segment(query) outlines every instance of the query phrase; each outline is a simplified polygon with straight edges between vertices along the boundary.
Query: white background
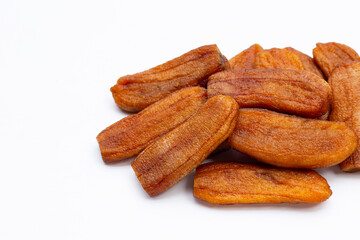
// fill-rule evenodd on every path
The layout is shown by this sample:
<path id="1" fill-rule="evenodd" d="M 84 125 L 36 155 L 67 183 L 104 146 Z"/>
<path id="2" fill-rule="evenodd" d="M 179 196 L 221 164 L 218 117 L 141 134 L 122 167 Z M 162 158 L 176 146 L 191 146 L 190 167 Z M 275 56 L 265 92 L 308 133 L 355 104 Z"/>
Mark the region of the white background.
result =
<path id="1" fill-rule="evenodd" d="M 102 129 L 126 116 L 114 103 L 109 89 L 120 76 L 135 73 L 155 66 L 202 45 L 216 43 L 224 55 L 230 58 L 254 43 L 259 43 L 265 48 L 291 46 L 310 55 L 316 43 L 334 41 L 348 44 L 360 53 L 359 14 L 358 1 L 215 1 L 75 1 L 71 0 L 53 1 L 2 1 L 0 8 L 0 239 L 217 239 L 309 239 L 334 237 L 344 239 L 353 239 L 357 237 L 360 215 L 360 173 L 343 173 L 335 167 L 319 171 L 328 181 L 334 193 L 327 202 L 315 205 L 300 204 L 213 206 L 194 199 L 192 195 L 193 173 L 167 192 L 155 198 L 148 197 L 137 180 L 130 166 L 131 159 L 114 165 L 105 165 L 102 161 L 95 137 Z M 240 156 L 234 152 L 218 156 L 222 159 L 235 159 Z"/>

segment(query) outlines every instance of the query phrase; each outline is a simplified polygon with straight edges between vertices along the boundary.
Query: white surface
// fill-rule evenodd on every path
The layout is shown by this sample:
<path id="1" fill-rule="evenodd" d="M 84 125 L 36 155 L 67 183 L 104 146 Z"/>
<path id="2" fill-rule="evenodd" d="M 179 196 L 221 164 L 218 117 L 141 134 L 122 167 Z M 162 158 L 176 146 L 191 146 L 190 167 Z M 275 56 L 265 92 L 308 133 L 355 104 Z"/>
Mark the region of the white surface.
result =
<path id="1" fill-rule="evenodd" d="M 104 128 L 125 116 L 114 104 L 109 88 L 116 83 L 118 77 L 148 69 L 202 45 L 216 43 L 224 55 L 230 58 L 255 42 L 266 48 L 291 46 L 310 55 L 315 43 L 334 41 L 347 44 L 360 52 L 359 24 L 357 1 L 248 1 L 97 1 L 2 1 L 0 3 L 0 184 L 0 239 L 195 239 L 308 239 L 334 237 L 345 239 L 355 239 L 358 228 L 360 205 L 360 174 L 344 174 L 335 167 L 318 171 L 328 180 L 334 193 L 327 202 L 316 205 L 243 205 L 222 207 L 208 205 L 194 199 L 192 195 L 192 174 L 170 190 L 156 198 L 149 198 L 138 182 L 128 160 L 114 165 L 105 165 L 102 161 L 95 137 Z"/>

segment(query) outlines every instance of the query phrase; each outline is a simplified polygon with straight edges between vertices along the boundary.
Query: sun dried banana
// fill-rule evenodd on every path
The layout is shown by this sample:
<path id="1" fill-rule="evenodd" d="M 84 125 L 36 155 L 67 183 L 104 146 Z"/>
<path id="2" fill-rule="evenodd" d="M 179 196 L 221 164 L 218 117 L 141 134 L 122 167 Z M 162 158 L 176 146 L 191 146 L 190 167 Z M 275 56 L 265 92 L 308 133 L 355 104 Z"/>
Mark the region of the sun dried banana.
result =
<path id="1" fill-rule="evenodd" d="M 327 199 L 331 196 L 332 192 L 326 180 L 314 170 L 301 170 L 278 168 L 268 167 L 249 164 L 225 162 L 223 163 L 210 163 L 199 166 L 196 170 L 194 181 L 194 196 L 205 201 L 216 204 L 258 203 L 316 203 L 321 202 Z"/>
<path id="2" fill-rule="evenodd" d="M 207 81 L 209 76 L 217 72 L 230 68 L 229 62 L 221 53 L 216 45 L 207 45 L 196 49 L 163 64 L 143 72 L 122 77 L 118 80 L 116 85 L 111 88 L 114 99 L 117 105 L 122 109 L 133 112 L 139 111 L 161 99 L 167 96 L 171 93 L 185 87 L 196 86 L 206 86 Z"/>
<path id="3" fill-rule="evenodd" d="M 162 137 L 144 150 L 131 164 L 137 177 L 145 190 L 151 196 L 159 194 L 165 191 L 177 183 L 205 160 L 208 155 L 228 137 L 235 127 L 235 123 L 238 111 L 238 106 L 235 100 L 227 96 L 217 96 L 210 99 L 200 108 L 198 112 L 181 125 Z"/>
<path id="4" fill-rule="evenodd" d="M 264 108 L 297 115 L 301 116 L 314 118 L 322 116 L 328 112 L 330 108 L 331 98 L 331 91 L 327 82 L 323 79 L 312 73 L 305 71 L 274 69 L 247 69 L 243 70 L 229 70 L 217 73 L 210 77 L 207 88 L 208 96 L 211 97 L 218 95 L 227 95 L 233 97 L 237 102 L 241 108 L 255 107 L 260 108 Z"/>
<path id="5" fill-rule="evenodd" d="M 315 61 L 327 78 L 329 78 L 332 71 L 338 66 L 345 63 L 355 61 L 359 61 L 360 59 L 359 55 L 351 48 L 343 44 L 332 42 L 327 43 L 317 43 L 315 48 L 313 50 L 313 54 Z"/>
<path id="6" fill-rule="evenodd" d="M 343 161 L 351 155 L 355 150 L 357 146 L 358 139 L 354 131 L 343 122 L 333 122 L 321 120 L 301 118 L 302 117 L 292 116 L 261 109 L 244 109 L 239 109 L 239 113 L 236 126 L 229 138 L 230 146 L 241 152 L 249 155 L 261 161 L 275 166 L 297 168 L 317 168 L 333 166 Z"/>
<path id="7" fill-rule="evenodd" d="M 247 49 L 238 54 L 229 60 L 229 62 L 232 70 L 233 69 L 254 69 L 255 67 L 255 60 L 256 56 L 259 52 L 263 50 L 263 49 L 260 45 L 256 44 L 254 44 Z"/>
<path id="8" fill-rule="evenodd" d="M 255 65 L 257 69 L 284 69 L 301 70 L 305 70 L 305 69 L 301 61 L 297 55 L 286 49 L 273 48 L 271 49 L 264 50 L 258 53 L 255 60 Z"/>
<path id="9" fill-rule="evenodd" d="M 201 107 L 206 101 L 206 89 L 199 87 L 188 87 L 180 90 L 171 94 L 167 97 L 153 104 L 136 114 L 126 117 L 110 126 L 101 132 L 97 137 L 101 152 L 104 161 L 108 163 L 122 160 L 136 155 L 161 136 L 183 123 Z"/>
<path id="10" fill-rule="evenodd" d="M 297 55 L 302 63 L 304 67 L 304 69 L 313 73 L 319 76 L 319 77 L 324 78 L 323 74 L 316 64 L 314 59 L 307 55 L 291 47 L 286 47 L 285 49 Z"/>
<path id="11" fill-rule="evenodd" d="M 330 120 L 335 121 L 344 121 L 354 130 L 358 137 L 360 137 L 360 62 L 354 62 L 352 63 L 345 64 L 335 69 L 332 73 L 329 79 L 329 83 L 332 89 L 333 93 L 334 99 L 332 107 L 332 111 L 330 115 Z M 341 169 L 348 172 L 360 171 L 360 146 L 358 146 L 355 152 L 346 160 L 340 164 Z"/>

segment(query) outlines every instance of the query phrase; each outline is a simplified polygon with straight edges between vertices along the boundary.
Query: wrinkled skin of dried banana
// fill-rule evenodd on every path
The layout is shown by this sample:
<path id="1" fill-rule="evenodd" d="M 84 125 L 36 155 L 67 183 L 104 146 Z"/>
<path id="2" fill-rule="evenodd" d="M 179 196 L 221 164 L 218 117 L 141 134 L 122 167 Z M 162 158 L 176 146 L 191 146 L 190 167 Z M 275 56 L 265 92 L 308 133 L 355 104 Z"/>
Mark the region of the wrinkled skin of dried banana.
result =
<path id="1" fill-rule="evenodd" d="M 327 199 L 331 196 L 332 192 L 326 180 L 313 170 L 301 170 L 278 168 L 248 164 L 226 162 L 222 163 L 210 163 L 199 166 L 196 171 L 194 181 L 194 197 L 216 204 L 258 203 L 316 203 L 321 202 Z"/>
<path id="2" fill-rule="evenodd" d="M 335 69 L 332 73 L 329 79 L 329 83 L 332 89 L 334 98 L 332 109 L 330 116 L 330 121 L 341 121 L 345 122 L 354 130 L 358 137 L 360 137 L 360 62 L 354 62 L 352 63 L 345 64 Z M 358 146 L 356 150 L 350 157 L 340 164 L 341 169 L 344 171 L 351 172 L 360 171 L 360 146 Z"/>
<path id="3" fill-rule="evenodd" d="M 207 88 L 208 96 L 211 97 L 218 95 L 227 95 L 233 97 L 237 102 L 241 108 L 247 108 L 251 107 L 264 108 L 281 112 L 293 114 L 306 117 L 315 118 L 322 116 L 329 112 L 331 100 L 331 92 L 330 87 L 325 80 L 312 73 L 305 71 L 274 69 L 248 69 L 244 70 L 229 70 L 217 73 L 210 77 Z"/>
<path id="4" fill-rule="evenodd" d="M 255 60 L 255 67 L 258 69 L 284 69 L 301 70 L 305 70 L 305 69 L 300 59 L 297 55 L 290 51 L 285 49 L 274 48 L 270 49 L 264 50 L 258 53 Z"/>
<path id="5" fill-rule="evenodd" d="M 244 109 L 239 110 L 238 120 L 235 128 L 229 139 L 230 146 L 243 153 L 250 155 L 258 160 L 275 166 L 295 168 L 319 168 L 332 166 L 340 163 L 350 156 L 356 150 L 358 139 L 354 131 L 343 122 L 333 122 L 313 119 L 309 119 L 283 114 L 261 109 Z"/>
<path id="6" fill-rule="evenodd" d="M 333 70 L 337 67 L 345 63 L 356 61 L 360 61 L 359 55 L 351 48 L 343 44 L 332 42 L 328 43 L 317 43 L 315 48 L 313 50 L 313 55 L 316 62 L 319 67 L 320 67 L 326 78 L 329 78 Z"/>
<path id="7" fill-rule="evenodd" d="M 255 59 L 258 53 L 264 49 L 258 44 L 255 44 L 246 49 L 229 60 L 231 68 L 232 69 L 254 69 L 255 67 Z"/>
<path id="8" fill-rule="evenodd" d="M 322 78 L 324 78 L 323 74 L 319 68 L 316 64 L 314 59 L 307 55 L 295 49 L 290 47 L 286 47 L 285 49 L 297 55 L 302 63 L 304 68 L 304 70 L 309 71 L 317 75 Z"/>
<path id="9" fill-rule="evenodd" d="M 216 45 L 206 45 L 191 51 L 179 57 L 146 71 L 135 74 L 122 77 L 118 80 L 116 85 L 110 88 L 116 103 L 121 109 L 132 112 L 137 112 L 169 95 L 171 93 L 185 87 L 196 86 L 206 86 L 207 81 L 209 76 L 217 72 L 230 68 L 229 62 L 221 53 Z"/>
<path id="10" fill-rule="evenodd" d="M 155 103 L 138 113 L 124 118 L 110 126 L 101 132 L 97 137 L 103 160 L 107 163 L 119 161 L 136 155 L 157 139 L 181 124 L 187 120 L 191 116 L 206 102 L 206 89 L 199 87 L 188 87 L 180 90 L 171 94 L 167 97 Z"/>
<path id="11" fill-rule="evenodd" d="M 154 196 L 163 192 L 176 184 L 206 159 L 208 155 L 228 137 L 235 127 L 235 123 L 238 111 L 238 106 L 235 100 L 228 96 L 217 96 L 210 99 L 200 108 L 198 112 L 191 117 L 184 123 L 155 142 L 143 151 L 131 164 L 134 170 L 136 175 L 143 187 L 150 196 Z"/>

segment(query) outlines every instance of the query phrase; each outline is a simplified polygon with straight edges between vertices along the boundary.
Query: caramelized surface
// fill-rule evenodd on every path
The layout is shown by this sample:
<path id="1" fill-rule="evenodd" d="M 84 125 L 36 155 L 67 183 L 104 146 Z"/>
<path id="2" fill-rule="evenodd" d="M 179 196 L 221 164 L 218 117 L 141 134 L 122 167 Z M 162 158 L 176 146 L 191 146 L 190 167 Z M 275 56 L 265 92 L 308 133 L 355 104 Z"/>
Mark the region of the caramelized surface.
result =
<path id="1" fill-rule="evenodd" d="M 200 108 L 198 112 L 177 128 L 162 137 L 147 148 L 132 162 L 132 166 L 139 181 L 150 196 L 153 196 L 162 193 L 177 183 L 187 175 L 201 163 L 205 160 L 208 155 L 227 138 L 234 129 L 238 108 L 236 101 L 227 96 L 218 96 L 210 99 Z"/>
<path id="2" fill-rule="evenodd" d="M 327 43 L 317 43 L 315 48 L 313 50 L 313 54 L 315 61 L 327 78 L 329 78 L 331 73 L 336 67 L 345 63 L 355 61 L 359 61 L 360 59 L 359 55 L 351 48 L 343 44 L 332 42 Z"/>
<path id="3" fill-rule="evenodd" d="M 233 132 L 229 138 L 230 145 L 235 149 L 266 163 L 282 167 L 303 168 L 316 168 L 327 167 L 338 164 L 350 156 L 356 149 L 358 140 L 354 132 L 343 122 L 334 122 L 296 117 L 260 109 L 240 109 L 236 126 Z"/>
<path id="4" fill-rule="evenodd" d="M 155 102 L 167 96 L 171 93 L 184 87 L 197 86 L 205 86 L 210 75 L 230 67 L 228 61 L 220 52 L 216 45 L 206 45 L 191 51 L 179 57 L 146 71 L 131 75 L 127 75 L 119 79 L 116 85 L 111 88 L 114 99 L 117 105 L 124 110 L 135 112 L 141 110 Z"/>
<path id="5" fill-rule="evenodd" d="M 261 108 L 265 108 L 282 112 L 294 114 L 307 117 L 319 117 L 325 114 L 329 111 L 331 100 L 331 91 L 327 82 L 314 74 L 303 71 L 275 69 L 247 69 L 245 70 L 230 70 L 217 73 L 210 77 L 207 88 L 208 96 L 211 97 L 218 95 L 227 95 L 233 97 L 237 102 L 241 108 L 256 107 Z"/>
<path id="6" fill-rule="evenodd" d="M 210 163 L 199 166 L 196 171 L 194 181 L 194 196 L 211 203 L 220 204 L 253 203 L 281 203 L 285 202 L 290 203 L 316 203 L 321 202 L 327 199 L 331 196 L 332 192 L 326 180 L 313 170 L 302 170 L 275 168 L 248 164 L 234 163 L 229 162 L 227 163 Z"/>
<path id="7" fill-rule="evenodd" d="M 290 47 L 285 48 L 285 49 L 297 55 L 302 63 L 304 67 L 304 69 L 313 73 L 317 75 L 322 78 L 324 78 L 324 77 L 321 71 L 316 64 L 314 59 L 307 55 L 291 47 Z"/>
<path id="8" fill-rule="evenodd" d="M 284 69 L 301 70 L 305 70 L 305 69 L 301 61 L 297 55 L 286 49 L 273 48 L 271 49 L 264 50 L 258 53 L 255 60 L 255 64 L 256 68 L 261 69 Z"/>
<path id="9" fill-rule="evenodd" d="M 139 113 L 129 116 L 113 124 L 101 132 L 97 137 L 103 159 L 106 162 L 114 162 L 134 156 L 144 149 L 159 137 L 173 129 L 181 124 L 197 111 L 206 100 L 206 89 L 199 87 L 189 87 L 178 91 L 159 101 L 151 105 Z"/>
<path id="10" fill-rule="evenodd" d="M 329 79 L 329 83 L 332 89 L 334 97 L 330 119 L 333 121 L 344 121 L 354 130 L 358 137 L 360 137 L 360 62 L 355 62 L 353 63 L 349 63 L 339 67 L 334 70 Z M 360 170 L 360 146 L 358 146 L 355 152 L 346 160 L 340 164 L 341 169 L 345 171 L 352 172 Z"/>
<path id="11" fill-rule="evenodd" d="M 247 49 L 238 54 L 229 60 L 231 68 L 232 69 L 254 69 L 255 67 L 255 60 L 256 56 L 259 52 L 263 50 L 263 48 L 258 44 L 254 44 Z"/>

